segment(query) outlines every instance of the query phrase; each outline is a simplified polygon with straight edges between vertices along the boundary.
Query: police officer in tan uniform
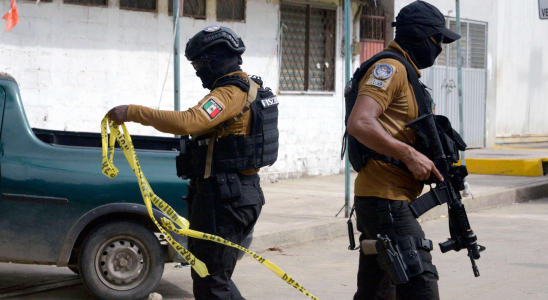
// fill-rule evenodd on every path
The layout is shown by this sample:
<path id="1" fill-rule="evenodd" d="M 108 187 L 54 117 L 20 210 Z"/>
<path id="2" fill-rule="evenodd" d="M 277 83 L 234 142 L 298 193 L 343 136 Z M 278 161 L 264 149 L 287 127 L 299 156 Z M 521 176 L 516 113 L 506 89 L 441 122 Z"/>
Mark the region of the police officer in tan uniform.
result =
<path id="1" fill-rule="evenodd" d="M 349 134 L 375 153 L 380 155 L 370 156 L 365 166 L 360 169 L 355 184 L 355 206 L 358 230 L 362 233 L 359 240 L 376 239 L 378 234 L 389 235 L 391 239 L 400 236 L 413 236 L 419 241 L 427 241 L 420 225 L 409 210 L 409 204 L 419 196 L 423 188 L 422 182 L 429 178 L 432 174 L 443 182 L 443 178 L 432 161 L 411 146 L 416 141 L 416 133 L 412 130 L 407 130 L 404 125 L 419 117 L 419 112 L 414 91 L 408 79 L 406 67 L 396 59 L 384 58 L 372 63 L 372 65 L 360 80 L 358 96 L 349 118 L 347 129 Z M 416 72 L 420 78 L 420 69 L 431 67 L 442 50 L 441 43 L 451 43 L 461 37 L 445 27 L 445 19 L 438 9 L 424 1 L 416 1 L 403 8 L 397 16 L 395 40 L 390 42 L 385 50 L 396 52 L 405 58 L 412 66 L 411 72 Z M 424 266 L 424 273 L 409 278 L 408 283 L 398 285 L 391 289 L 386 283 L 390 284 L 387 272 L 381 269 L 375 255 L 365 255 L 361 252 L 358 275 L 358 289 L 353 300 L 376 299 L 394 299 L 396 292 L 401 299 L 433 300 L 439 298 L 436 267 L 432 264 L 431 248 L 426 247 L 418 250 Z M 380 157 L 393 158 L 405 164 L 403 168 L 391 163 L 389 159 L 381 159 Z M 387 209 L 392 217 L 385 218 Z"/>
<path id="2" fill-rule="evenodd" d="M 259 182 L 258 172 L 262 166 L 270 165 L 276 161 L 278 145 L 277 102 L 269 88 L 263 88 L 260 78 L 248 76 L 240 67 L 245 47 L 242 40 L 229 28 L 217 26 L 208 26 L 188 41 L 184 54 L 191 62 L 204 87 L 211 90 L 197 105 L 184 112 L 157 110 L 138 105 L 120 106 L 113 108 L 109 113 L 110 118 L 119 124 L 128 121 L 154 127 L 159 131 L 183 136 L 185 144 L 177 163 L 177 174 L 191 179 L 190 190 L 191 201 L 189 221 L 191 229 L 216 235 L 239 245 L 253 228 L 259 216 L 265 200 Z M 190 250 L 206 264 L 210 275 L 202 278 L 192 270 L 194 296 L 196 300 L 233 299 L 244 299 L 231 279 L 236 263 L 239 250 L 212 242 L 192 239 Z"/>

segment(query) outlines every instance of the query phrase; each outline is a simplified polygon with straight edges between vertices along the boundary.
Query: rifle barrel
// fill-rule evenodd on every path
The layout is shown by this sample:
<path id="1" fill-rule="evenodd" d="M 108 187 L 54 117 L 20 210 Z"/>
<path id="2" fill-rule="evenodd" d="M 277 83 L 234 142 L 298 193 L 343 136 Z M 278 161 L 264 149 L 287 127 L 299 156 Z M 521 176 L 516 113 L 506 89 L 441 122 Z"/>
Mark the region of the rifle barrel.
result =
<path id="1" fill-rule="evenodd" d="M 480 275 L 478 267 L 476 264 L 475 259 L 473 257 L 470 249 L 468 249 L 468 256 L 469 256 L 471 261 L 472 267 L 475 277 L 479 277 Z"/>

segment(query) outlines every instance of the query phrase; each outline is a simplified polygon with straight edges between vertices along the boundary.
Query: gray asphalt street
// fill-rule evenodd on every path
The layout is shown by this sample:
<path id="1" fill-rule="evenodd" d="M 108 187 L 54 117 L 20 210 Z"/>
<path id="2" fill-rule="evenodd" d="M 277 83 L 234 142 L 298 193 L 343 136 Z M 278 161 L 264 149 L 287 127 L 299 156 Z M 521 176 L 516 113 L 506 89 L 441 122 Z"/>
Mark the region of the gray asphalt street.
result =
<path id="1" fill-rule="evenodd" d="M 437 249 L 432 253 L 440 274 L 441 299 L 472 299 L 476 300 L 507 299 L 533 300 L 548 299 L 548 256 L 544 255 L 548 241 L 548 198 L 541 200 L 513 205 L 469 214 L 472 227 L 479 238 L 479 243 L 487 247 L 478 263 L 481 274 L 480 278 L 474 278 L 468 257 L 463 251 L 443 254 Z M 264 257 L 272 261 L 321 299 L 351 299 L 355 289 L 358 255 L 357 251 L 347 251 L 348 241 L 347 236 L 335 239 L 312 242 L 262 253 Z M 250 257 L 244 257 L 237 267 L 234 279 L 244 296 L 249 300 L 268 299 L 308 299 L 281 280 Z M 46 283 L 77 278 L 68 269 L 44 266 L 30 266 L 11 264 L 0 264 L 0 299 L 16 287 L 33 286 Z M 171 263 L 167 266 L 158 291 L 166 299 L 175 299 L 192 298 L 190 269 L 174 269 Z M 80 283 L 73 286 L 11 299 L 70 299 L 79 300 L 94 299 Z M 427 235 L 436 244 L 445 240 L 448 236 L 447 218 L 424 222 L 423 228 Z"/>

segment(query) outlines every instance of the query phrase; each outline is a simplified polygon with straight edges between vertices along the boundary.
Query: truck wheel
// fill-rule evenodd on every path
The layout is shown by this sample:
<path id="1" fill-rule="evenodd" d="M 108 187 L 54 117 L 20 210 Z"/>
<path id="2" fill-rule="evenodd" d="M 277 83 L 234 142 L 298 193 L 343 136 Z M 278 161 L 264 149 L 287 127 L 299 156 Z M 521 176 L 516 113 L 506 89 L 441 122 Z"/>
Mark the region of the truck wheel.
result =
<path id="1" fill-rule="evenodd" d="M 86 287 L 95 295 L 102 299 L 122 300 L 131 299 L 141 299 L 146 297 L 155 290 L 162 276 L 164 268 L 164 260 L 162 248 L 157 238 L 150 230 L 136 223 L 123 221 L 110 223 L 102 226 L 90 235 L 83 247 L 79 261 L 81 277 Z"/>

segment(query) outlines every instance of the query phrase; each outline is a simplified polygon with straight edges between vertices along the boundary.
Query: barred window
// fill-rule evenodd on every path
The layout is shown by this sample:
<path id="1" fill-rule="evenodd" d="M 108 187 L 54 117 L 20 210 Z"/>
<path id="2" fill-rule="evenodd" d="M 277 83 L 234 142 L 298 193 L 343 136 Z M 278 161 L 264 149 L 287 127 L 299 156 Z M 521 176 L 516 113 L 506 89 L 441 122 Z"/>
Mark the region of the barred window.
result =
<path id="1" fill-rule="evenodd" d="M 336 10 L 313 7 L 308 5 L 281 4 L 281 26 L 283 30 L 281 41 L 282 57 L 279 84 L 279 89 L 289 91 L 334 91 L 335 73 L 336 16 Z"/>
<path id="2" fill-rule="evenodd" d="M 216 5 L 217 20 L 222 21 L 245 21 L 246 0 L 217 0 Z"/>
<path id="3" fill-rule="evenodd" d="M 107 6 L 108 4 L 108 0 L 64 0 L 63 2 L 66 4 L 76 4 L 80 5 L 99 6 Z M 51 0 L 41 0 L 41 2 L 51 2 Z"/>
<path id="4" fill-rule="evenodd" d="M 469 57 L 469 67 L 474 68 L 486 68 L 486 24 L 478 24 L 470 23 L 468 31 L 468 38 L 470 46 Z"/>
<path id="5" fill-rule="evenodd" d="M 486 59 L 487 27 L 485 23 L 481 23 L 461 21 L 461 40 L 443 46 L 443 50 L 436 60 L 436 65 L 446 65 L 447 53 L 449 57 L 449 66 L 453 67 L 457 67 L 457 43 L 461 42 L 461 48 L 462 68 L 478 68 L 482 69 L 486 67 Z M 456 32 L 456 20 L 449 20 L 449 29 Z"/>
<path id="6" fill-rule="evenodd" d="M 384 9 L 380 7 L 379 8 L 373 7 L 362 7 L 362 13 L 360 19 L 360 61 L 363 63 L 385 48 L 385 29 L 386 19 Z"/>
<path id="7" fill-rule="evenodd" d="M 386 20 L 384 10 L 383 8 L 365 8 L 362 10 L 362 14 L 360 18 L 360 41 L 380 41 L 384 42 L 385 38 L 385 25 Z"/>
<path id="8" fill-rule="evenodd" d="M 449 44 L 450 50 L 450 61 L 449 59 L 450 66 L 457 66 L 457 42 L 461 42 L 461 49 L 462 67 L 468 67 L 467 53 L 468 48 L 467 23 L 465 22 L 461 22 L 461 39 L 456 42 Z M 457 33 L 456 21 L 450 20 L 450 30 Z"/>
<path id="9" fill-rule="evenodd" d="M 196 18 L 199 19 L 205 19 L 206 17 L 206 0 L 184 0 L 183 9 L 183 16 Z M 173 15 L 173 0 L 169 0 L 168 7 L 168 9 L 169 15 Z"/>
<path id="10" fill-rule="evenodd" d="M 157 10 L 157 0 L 120 0 L 120 8 L 123 9 L 142 11 L 156 12 Z"/>

